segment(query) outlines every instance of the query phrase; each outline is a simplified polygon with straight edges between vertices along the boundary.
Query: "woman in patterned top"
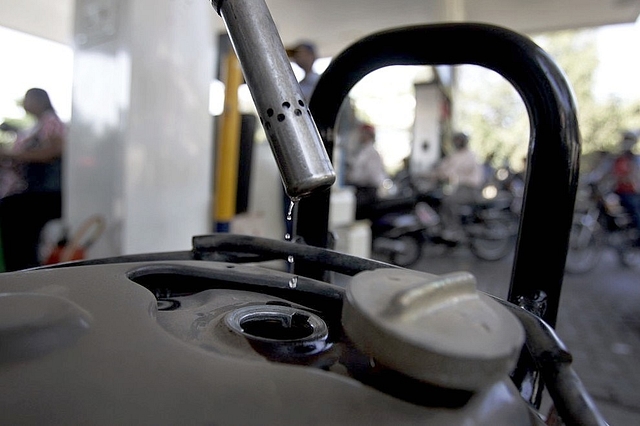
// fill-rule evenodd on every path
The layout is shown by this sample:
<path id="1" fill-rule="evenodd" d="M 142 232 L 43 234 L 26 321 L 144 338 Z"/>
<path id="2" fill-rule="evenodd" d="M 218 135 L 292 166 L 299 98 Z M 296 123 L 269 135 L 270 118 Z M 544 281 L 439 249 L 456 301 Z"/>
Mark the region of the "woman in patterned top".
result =
<path id="1" fill-rule="evenodd" d="M 57 115 L 45 90 L 33 87 L 26 92 L 23 102 L 24 110 L 37 118 L 37 122 L 31 131 L 23 138 L 16 142 L 16 147 L 10 151 L 0 151 L 0 159 L 11 160 L 22 168 L 25 187 L 22 192 L 3 198 L 0 202 L 0 229 L 4 254 L 5 268 L 8 271 L 23 269 L 39 265 L 38 246 L 41 230 L 47 222 L 61 217 L 61 174 L 62 156 L 66 138 L 66 127 Z"/>

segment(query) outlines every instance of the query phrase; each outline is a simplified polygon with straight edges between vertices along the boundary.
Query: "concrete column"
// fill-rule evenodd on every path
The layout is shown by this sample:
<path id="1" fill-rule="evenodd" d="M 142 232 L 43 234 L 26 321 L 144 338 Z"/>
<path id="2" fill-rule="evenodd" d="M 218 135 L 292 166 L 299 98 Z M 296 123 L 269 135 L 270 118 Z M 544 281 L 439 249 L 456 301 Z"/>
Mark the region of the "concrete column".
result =
<path id="1" fill-rule="evenodd" d="M 415 85 L 416 106 L 415 113 L 416 117 L 413 130 L 412 153 L 410 163 L 410 167 L 411 173 L 415 176 L 424 175 L 429 172 L 441 157 L 441 145 L 443 96 L 442 91 L 434 81 L 429 83 L 421 83 Z"/>
<path id="2" fill-rule="evenodd" d="M 209 85 L 213 75 L 215 39 L 212 24 L 215 13 L 208 1 L 170 0 L 76 0 L 73 103 L 72 120 L 65 170 L 66 179 L 64 209 L 65 221 L 73 230 L 94 213 L 106 219 L 106 230 L 89 253 L 90 257 L 189 249 L 192 235 L 211 232 L 212 119 L 208 112 Z"/>
<path id="3" fill-rule="evenodd" d="M 465 0 L 445 0 L 445 19 L 449 21 L 456 22 L 461 22 L 465 20 L 466 16 L 465 4 Z"/>

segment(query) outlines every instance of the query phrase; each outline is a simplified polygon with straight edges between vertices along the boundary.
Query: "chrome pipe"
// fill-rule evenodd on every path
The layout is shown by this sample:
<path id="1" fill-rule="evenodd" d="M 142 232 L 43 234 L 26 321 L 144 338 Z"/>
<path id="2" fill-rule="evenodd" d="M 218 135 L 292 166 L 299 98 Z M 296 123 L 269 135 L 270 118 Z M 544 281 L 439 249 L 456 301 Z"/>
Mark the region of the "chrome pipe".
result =
<path id="1" fill-rule="evenodd" d="M 272 151 L 276 160 L 287 195 L 295 200 L 321 190 L 329 188 L 334 182 L 336 177 L 332 164 L 298 83 L 271 15 L 264 0 L 212 0 L 212 5 L 223 20 L 232 44 L 238 58 Z"/>

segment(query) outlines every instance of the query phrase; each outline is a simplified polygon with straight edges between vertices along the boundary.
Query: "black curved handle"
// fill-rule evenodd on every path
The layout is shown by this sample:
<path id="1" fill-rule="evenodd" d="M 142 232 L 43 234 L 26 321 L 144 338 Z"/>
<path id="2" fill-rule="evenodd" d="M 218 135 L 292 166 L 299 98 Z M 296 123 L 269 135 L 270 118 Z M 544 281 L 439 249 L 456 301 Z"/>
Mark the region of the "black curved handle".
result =
<path id="1" fill-rule="evenodd" d="M 342 102 L 352 87 L 371 71 L 390 65 L 445 65 L 474 64 L 496 71 L 511 83 L 520 94 L 527 108 L 530 121 L 530 138 L 525 193 L 508 300 L 516 304 L 522 298 L 532 299 L 540 290 L 547 295 L 547 308 L 542 317 L 551 326 L 555 325 L 563 277 L 578 178 L 580 139 L 573 93 L 563 73 L 549 55 L 527 37 L 503 28 L 485 24 L 458 23 L 405 27 L 376 33 L 358 41 L 334 59 L 320 79 L 310 102 L 310 107 L 329 154 L 333 151 L 332 131 Z M 307 244 L 327 248 L 329 200 L 329 191 L 324 191 L 300 201 L 295 231 Z M 298 265 L 301 274 L 319 276 L 323 273 L 309 263 Z"/>

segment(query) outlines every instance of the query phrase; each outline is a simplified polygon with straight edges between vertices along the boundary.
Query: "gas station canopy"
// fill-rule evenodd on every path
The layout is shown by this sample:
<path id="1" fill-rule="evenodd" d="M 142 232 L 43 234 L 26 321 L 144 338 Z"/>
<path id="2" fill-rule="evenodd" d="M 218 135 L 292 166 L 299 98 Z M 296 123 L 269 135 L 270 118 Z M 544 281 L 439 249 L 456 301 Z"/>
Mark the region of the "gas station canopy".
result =
<path id="1" fill-rule="evenodd" d="M 322 56 L 334 56 L 354 41 L 373 32 L 392 27 L 448 21 L 486 22 L 506 27 L 521 33 L 532 34 L 548 31 L 634 22 L 640 13 L 640 0 L 481 0 L 322 0 L 266 0 L 285 44 L 293 43 L 301 38 L 315 41 Z M 99 15 L 102 6 L 112 2 L 112 0 L 5 0 L 0 3 L 0 25 L 69 45 L 73 43 L 73 19 L 77 4 L 83 5 L 85 10 Z M 212 12 L 213 27 L 223 32 L 221 20 Z"/>

